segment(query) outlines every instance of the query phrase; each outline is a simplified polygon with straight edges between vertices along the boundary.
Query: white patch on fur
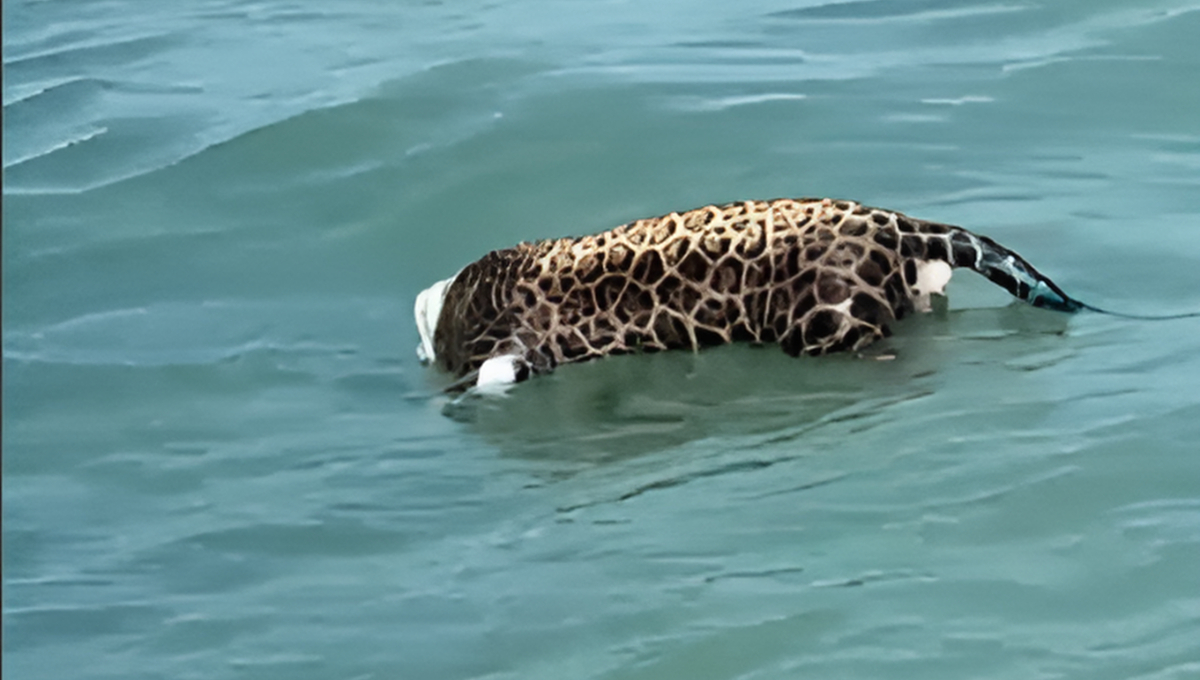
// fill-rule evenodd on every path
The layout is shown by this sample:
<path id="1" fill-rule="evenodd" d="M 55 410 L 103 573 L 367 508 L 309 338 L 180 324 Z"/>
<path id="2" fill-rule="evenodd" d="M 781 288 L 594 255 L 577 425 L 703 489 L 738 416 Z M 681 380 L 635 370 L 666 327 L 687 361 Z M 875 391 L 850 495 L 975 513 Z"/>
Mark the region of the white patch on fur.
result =
<path id="1" fill-rule="evenodd" d="M 417 349 L 418 356 L 422 362 L 431 362 L 435 360 L 434 338 L 447 291 L 457 277 L 457 275 L 438 282 L 432 285 L 418 294 L 414 308 L 414 313 L 417 329 L 420 336 L 421 342 Z"/>
<path id="2" fill-rule="evenodd" d="M 502 393 L 515 383 L 517 378 L 517 363 L 521 357 L 515 355 L 503 355 L 490 358 L 480 366 L 477 377 L 476 388 L 480 393 Z"/>
<path id="3" fill-rule="evenodd" d="M 947 263 L 940 260 L 925 260 L 917 262 L 917 280 L 913 287 L 914 293 L 916 293 L 915 306 L 920 311 L 927 312 L 932 309 L 930 294 L 944 295 L 945 287 L 952 277 L 952 267 Z"/>
<path id="4" fill-rule="evenodd" d="M 927 260 L 918 262 L 916 287 L 924 293 L 937 294 L 944 294 L 945 287 L 952 277 L 952 267 L 943 260 Z"/>

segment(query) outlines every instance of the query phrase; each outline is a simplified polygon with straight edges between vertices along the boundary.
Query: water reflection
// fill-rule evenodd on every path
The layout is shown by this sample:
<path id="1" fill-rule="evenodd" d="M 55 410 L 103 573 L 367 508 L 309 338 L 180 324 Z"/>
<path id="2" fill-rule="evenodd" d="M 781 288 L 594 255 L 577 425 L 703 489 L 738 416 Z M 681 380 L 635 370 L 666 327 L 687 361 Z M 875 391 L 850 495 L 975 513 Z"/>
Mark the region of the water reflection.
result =
<path id="1" fill-rule="evenodd" d="M 725 346 L 694 353 L 683 351 L 608 358 L 559 368 L 556 372 L 516 386 L 503 398 L 469 395 L 447 401 L 444 414 L 467 423 L 506 456 L 561 465 L 552 467 L 566 474 L 580 468 L 621 461 L 707 439 L 720 440 L 726 447 L 775 447 L 782 441 L 814 441 L 810 432 L 825 425 L 858 419 L 868 428 L 894 404 L 925 396 L 938 389 L 937 375 L 947 365 L 957 363 L 991 363 L 1023 366 L 1020 357 L 1060 347 L 1072 316 L 1038 310 L 1021 305 L 950 312 L 943 305 L 932 314 L 915 316 L 898 324 L 896 335 L 860 354 L 792 359 L 773 347 Z M 789 447 L 803 454 L 805 446 Z"/>

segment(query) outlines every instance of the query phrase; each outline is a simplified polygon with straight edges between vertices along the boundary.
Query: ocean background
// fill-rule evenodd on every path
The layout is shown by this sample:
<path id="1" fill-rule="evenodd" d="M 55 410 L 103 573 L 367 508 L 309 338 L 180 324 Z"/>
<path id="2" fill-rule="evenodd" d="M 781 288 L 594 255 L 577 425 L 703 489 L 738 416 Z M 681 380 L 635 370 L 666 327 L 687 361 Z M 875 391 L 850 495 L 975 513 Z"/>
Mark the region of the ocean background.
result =
<path id="1" fill-rule="evenodd" d="M 3 664 L 5 680 L 64 678 L 510 679 L 1045 678 L 1176 680 L 1200 677 L 1200 318 L 1155 322 L 1031 309 L 969 272 L 954 277 L 945 306 L 899 324 L 881 362 L 847 356 L 793 359 L 770 347 L 620 357 L 562 368 L 498 398 L 453 400 L 441 391 L 448 379 L 417 363 L 411 306 L 418 291 L 490 250 L 525 240 L 596 232 L 636 218 L 748 198 L 833 195 L 966 226 L 1015 249 L 1079 299 L 1121 312 L 1200 312 L 1200 6 L 1193 0 L 756 0 L 752 2 L 233 0 L 11 0 L 3 3 Z"/>

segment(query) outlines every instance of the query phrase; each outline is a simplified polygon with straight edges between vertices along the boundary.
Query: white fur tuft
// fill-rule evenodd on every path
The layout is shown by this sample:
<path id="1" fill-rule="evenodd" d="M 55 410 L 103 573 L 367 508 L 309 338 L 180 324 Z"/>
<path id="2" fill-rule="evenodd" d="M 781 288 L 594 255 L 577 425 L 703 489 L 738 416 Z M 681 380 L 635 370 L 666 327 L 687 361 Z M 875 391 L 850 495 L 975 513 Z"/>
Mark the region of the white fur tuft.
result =
<path id="1" fill-rule="evenodd" d="M 952 267 L 947 263 L 940 260 L 926 260 L 917 262 L 917 279 L 913 289 L 916 294 L 916 308 L 921 311 L 930 311 L 932 307 L 930 300 L 930 294 L 944 295 L 945 287 L 952 277 Z"/>
<path id="2" fill-rule="evenodd" d="M 503 355 L 489 358 L 479 368 L 476 384 L 476 389 L 480 392 L 487 394 L 493 394 L 502 393 L 517 381 L 518 372 L 517 367 L 520 357 L 513 355 Z"/>
<path id="3" fill-rule="evenodd" d="M 436 359 L 434 340 L 439 319 L 447 291 L 457 277 L 457 273 L 455 276 L 438 282 L 432 285 L 418 294 L 414 308 L 414 313 L 417 329 L 422 343 L 417 347 L 417 353 L 422 362 L 431 362 Z"/>

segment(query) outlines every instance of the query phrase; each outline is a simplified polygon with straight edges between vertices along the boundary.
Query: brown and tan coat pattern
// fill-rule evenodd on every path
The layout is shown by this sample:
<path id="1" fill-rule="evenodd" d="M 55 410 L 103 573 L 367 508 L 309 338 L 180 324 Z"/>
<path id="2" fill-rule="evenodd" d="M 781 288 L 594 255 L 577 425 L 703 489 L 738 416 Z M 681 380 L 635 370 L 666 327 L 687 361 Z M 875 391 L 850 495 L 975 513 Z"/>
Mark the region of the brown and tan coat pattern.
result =
<path id="1" fill-rule="evenodd" d="M 990 240 L 957 227 L 913 219 L 899 213 L 828 199 L 784 199 L 713 206 L 632 222 L 598 235 L 528 243 L 490 253 L 418 298 L 417 315 L 423 341 L 422 354 L 455 375 L 468 378 L 490 359 L 506 358 L 507 382 L 554 369 L 555 365 L 618 353 L 700 347 L 730 342 L 777 343 L 790 355 L 815 355 L 860 348 L 890 333 L 890 323 L 915 309 L 928 307 L 928 294 L 941 292 L 952 266 L 970 267 L 1035 305 L 1074 311 L 1078 304 L 1018 256 Z"/>

